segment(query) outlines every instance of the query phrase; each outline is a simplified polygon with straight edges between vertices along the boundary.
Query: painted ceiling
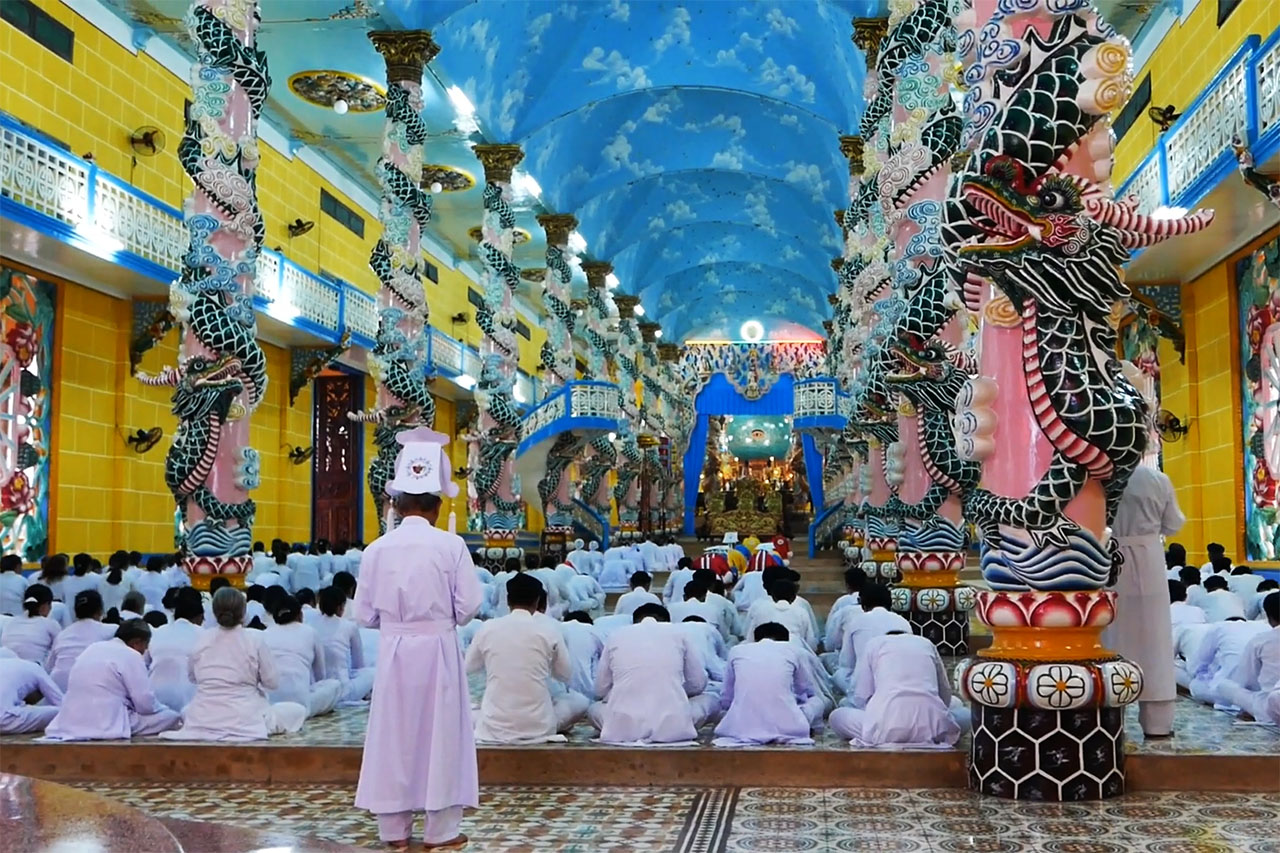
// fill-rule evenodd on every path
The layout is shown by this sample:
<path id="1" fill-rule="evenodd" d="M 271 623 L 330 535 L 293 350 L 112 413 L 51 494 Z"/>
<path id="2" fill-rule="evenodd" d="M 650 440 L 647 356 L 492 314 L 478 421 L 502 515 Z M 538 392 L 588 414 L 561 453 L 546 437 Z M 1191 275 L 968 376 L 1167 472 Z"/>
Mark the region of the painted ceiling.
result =
<path id="1" fill-rule="evenodd" d="M 789 417 L 779 416 L 732 416 L 731 420 L 727 419 L 722 433 L 725 449 L 731 455 L 743 461 L 767 460 L 771 458 L 785 461 L 789 456 L 793 439 L 793 434 Z"/>
<path id="2" fill-rule="evenodd" d="M 365 35 L 373 29 L 430 29 L 442 52 L 429 64 L 423 83 L 427 162 L 449 167 L 460 190 L 436 193 L 432 236 L 458 259 L 475 259 L 475 241 L 468 233 L 480 222 L 483 172 L 470 147 L 478 142 L 519 142 L 526 155 L 515 180 L 517 225 L 533 238 L 516 248 L 515 262 L 526 268 L 543 266 L 544 240 L 535 218 L 540 211 L 577 214 L 586 257 L 613 262 L 620 292 L 638 294 L 648 317 L 662 324 L 666 340 L 734 336 L 744 319 L 760 320 L 773 340 L 820 330 L 835 283 L 829 260 L 841 252 L 840 233 L 831 213 L 848 204 L 848 171 L 837 136 L 856 131 L 863 105 L 864 56 L 851 42 L 851 18 L 885 14 L 880 0 L 788 0 L 784 2 L 605 0 L 542 3 L 519 0 L 263 0 L 259 45 L 268 55 L 273 81 L 267 116 L 373 192 L 372 169 L 380 150 L 383 115 L 372 92 L 369 112 L 353 108 L 344 115 L 306 100 L 288 83 L 297 75 L 328 70 L 379 86 L 385 79 L 384 63 Z M 184 48 L 184 0 L 105 0 L 123 16 Z M 525 283 L 527 299 L 538 305 L 537 283 Z M 1140 5 L 1122 0 L 1117 13 Z M 315 219 L 319 209 L 298 214 Z"/>

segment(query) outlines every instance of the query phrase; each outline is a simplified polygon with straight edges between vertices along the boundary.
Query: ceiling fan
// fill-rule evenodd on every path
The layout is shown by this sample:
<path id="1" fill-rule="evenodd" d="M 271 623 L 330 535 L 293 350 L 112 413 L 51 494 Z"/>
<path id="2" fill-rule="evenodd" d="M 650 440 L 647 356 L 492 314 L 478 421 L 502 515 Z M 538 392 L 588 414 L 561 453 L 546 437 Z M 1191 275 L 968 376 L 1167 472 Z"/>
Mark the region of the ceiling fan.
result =
<path id="1" fill-rule="evenodd" d="M 1189 433 L 1190 423 L 1184 423 L 1168 409 L 1162 409 L 1155 420 L 1155 427 L 1162 440 L 1168 442 L 1174 442 L 1182 439 Z"/>
<path id="2" fill-rule="evenodd" d="M 314 446 L 301 447 L 297 447 L 287 444 L 282 446 L 288 449 L 288 459 L 294 465 L 300 465 L 304 464 L 312 458 L 314 454 Z"/>

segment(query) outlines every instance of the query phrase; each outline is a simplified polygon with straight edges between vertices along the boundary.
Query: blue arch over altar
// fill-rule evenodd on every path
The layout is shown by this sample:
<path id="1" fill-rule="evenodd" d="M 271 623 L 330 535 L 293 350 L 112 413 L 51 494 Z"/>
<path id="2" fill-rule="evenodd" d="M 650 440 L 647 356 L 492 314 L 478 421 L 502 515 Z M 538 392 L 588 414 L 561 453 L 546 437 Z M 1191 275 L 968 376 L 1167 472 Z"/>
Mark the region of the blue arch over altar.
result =
<path id="1" fill-rule="evenodd" d="M 777 416 L 794 414 L 794 377 L 788 373 L 780 374 L 768 391 L 755 399 L 747 399 L 723 373 L 715 373 L 695 396 L 696 420 L 684 458 L 684 527 L 686 535 L 693 535 L 695 528 L 695 513 L 700 481 L 706 458 L 706 445 L 710 417 L 727 415 L 740 416 Z M 814 507 L 822 507 L 821 482 L 821 459 L 812 438 L 806 434 L 803 438 L 806 468 L 809 472 L 810 494 Z"/>

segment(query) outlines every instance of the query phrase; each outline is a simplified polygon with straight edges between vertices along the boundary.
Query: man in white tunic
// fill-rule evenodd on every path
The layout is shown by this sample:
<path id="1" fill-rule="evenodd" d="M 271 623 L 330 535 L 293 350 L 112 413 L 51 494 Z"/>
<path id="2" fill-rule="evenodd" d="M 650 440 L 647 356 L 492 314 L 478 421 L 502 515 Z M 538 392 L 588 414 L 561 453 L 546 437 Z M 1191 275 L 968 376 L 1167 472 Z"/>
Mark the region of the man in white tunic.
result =
<path id="1" fill-rule="evenodd" d="M 126 739 L 138 736 L 155 735 L 177 727 L 181 721 L 180 713 L 166 707 L 157 700 L 151 686 L 143 659 L 151 637 L 150 627 L 140 619 L 123 622 L 112 639 L 94 643 L 81 654 L 72 668 L 62 706 L 46 730 L 46 738 L 56 740 Z"/>
<path id="2" fill-rule="evenodd" d="M 1198 603 L 1205 613 L 1207 622 L 1219 622 L 1234 618 L 1245 618 L 1244 602 L 1234 593 L 1229 590 L 1227 576 L 1215 575 L 1205 579 L 1202 585 L 1204 592 Z"/>
<path id="3" fill-rule="evenodd" d="M 647 603 L 660 604 L 659 598 L 650 591 L 651 577 L 647 572 L 639 571 L 632 574 L 629 582 L 631 587 L 630 591 L 621 595 L 615 604 L 614 614 L 619 615 L 631 616 L 637 608 Z"/>
<path id="4" fill-rule="evenodd" d="M 569 689 L 584 697 L 593 697 L 595 690 L 595 680 L 598 663 L 603 647 L 603 635 L 595 626 L 590 616 L 582 611 L 575 611 L 566 614 L 560 626 L 572 664 L 572 675 L 569 681 Z"/>
<path id="5" fill-rule="evenodd" d="M 0 660 L 0 734 L 21 734 L 43 731 L 58 712 L 63 696 L 62 692 L 39 664 L 12 656 L 2 656 Z M 47 704 L 36 705 L 28 704 L 28 700 L 37 692 Z"/>
<path id="6" fill-rule="evenodd" d="M 175 604 L 173 621 L 155 630 L 149 645 L 147 657 L 150 681 L 158 699 L 168 707 L 182 712 L 195 696 L 196 686 L 190 676 L 190 659 L 198 640 L 207 632 L 204 623 L 205 617 L 202 596 L 193 588 L 187 587 L 178 591 Z"/>
<path id="7" fill-rule="evenodd" d="M 1176 684 L 1174 679 L 1171 613 L 1169 608 L 1165 556 L 1161 536 L 1176 535 L 1185 522 L 1170 479 L 1162 472 L 1144 465 L 1135 469 L 1121 498 L 1111 529 L 1124 561 L 1114 585 L 1117 593 L 1116 618 L 1103 634 L 1103 645 L 1141 666 L 1143 674 L 1142 692 L 1139 698 L 1139 721 L 1146 737 L 1168 737 L 1172 732 Z"/>
<path id="8" fill-rule="evenodd" d="M 730 625 L 725 623 L 720 609 L 715 605 L 708 602 L 708 588 L 697 580 L 692 580 L 683 587 L 681 599 L 667 602 L 667 608 L 672 623 L 677 624 L 689 616 L 697 616 L 715 627 L 720 633 L 723 641 L 728 642 L 731 636 Z"/>
<path id="9" fill-rule="evenodd" d="M 870 639 L 893 632 L 911 633 L 911 627 L 905 618 L 891 610 L 891 594 L 887 586 L 872 584 L 864 588 L 860 595 L 861 613 L 855 613 L 846 618 L 844 635 L 836 669 L 831 680 L 846 694 L 853 693 L 853 677 L 857 661 L 863 648 Z"/>
<path id="10" fill-rule="evenodd" d="M 506 586 L 510 614 L 484 623 L 473 639 L 466 656 L 467 673 L 485 672 L 485 688 L 475 726 L 476 742 L 506 744 L 525 744 L 564 740 L 563 734 L 585 715 L 590 700 L 571 690 L 553 699 L 547 681 L 552 678 L 565 684 L 572 679 L 573 667 L 561 627 L 557 622 L 536 613 L 540 599 L 544 593 L 542 584 L 528 572 L 512 577 Z"/>
<path id="11" fill-rule="evenodd" d="M 686 585 L 693 579 L 695 570 L 690 559 L 686 557 L 680 560 L 676 569 L 669 574 L 663 590 L 663 600 L 668 607 L 674 602 L 683 600 L 683 591 Z"/>
<path id="12" fill-rule="evenodd" d="M 1226 621 L 1217 623 L 1209 623 L 1203 636 L 1195 647 L 1193 655 L 1187 658 L 1187 670 L 1190 675 L 1189 690 L 1193 698 L 1204 703 L 1230 705 L 1220 694 L 1220 689 L 1223 683 L 1229 680 L 1250 641 L 1257 635 L 1271 630 L 1265 623 L 1244 621 L 1242 617 L 1234 617 Z"/>
<path id="13" fill-rule="evenodd" d="M 953 746 L 963 730 L 952 713 L 949 680 L 935 646 L 928 639 L 908 633 L 893 633 L 869 639 L 859 654 L 850 697 L 853 707 L 840 707 L 831 712 L 828 722 L 834 732 L 861 747 L 941 748 Z"/>
<path id="14" fill-rule="evenodd" d="M 403 521 L 364 550 L 355 607 L 357 622 L 368 628 L 380 628 L 380 648 L 355 805 L 378 815 L 380 839 L 394 847 L 407 849 L 415 810 L 426 809 L 425 846 L 429 849 L 466 843 L 459 831 L 463 808 L 478 806 L 478 776 L 468 687 L 456 627 L 472 620 L 485 597 L 465 543 L 459 536 L 435 527 L 441 508 L 440 492 L 452 497 L 458 493 L 444 449 L 448 437 L 423 427 L 400 433 L 396 475 L 387 488 Z"/>
<path id="15" fill-rule="evenodd" d="M 770 585 L 770 601 L 762 600 L 753 605 L 748 614 L 748 619 L 744 633 L 748 636 L 753 636 L 756 628 L 771 621 L 785 626 L 792 642 L 801 644 L 811 652 L 816 650 L 817 640 L 809 615 L 796 604 L 798 585 L 792 580 L 779 580 Z"/>
<path id="16" fill-rule="evenodd" d="M 340 702 L 354 703 L 366 700 L 372 690 L 376 669 L 365 664 L 360 628 L 354 621 L 344 618 L 347 605 L 345 594 L 337 587 L 329 586 L 320 590 L 318 597 L 320 617 L 314 628 L 324 652 L 326 675 L 337 680 L 342 684 Z"/>
<path id="17" fill-rule="evenodd" d="M 596 695 L 603 700 L 592 705 L 589 711 L 591 722 L 600 730 L 602 742 L 617 744 L 688 742 L 696 739 L 698 727 L 710 718 L 719 704 L 719 694 L 705 692 L 707 680 L 703 662 L 686 635 L 669 621 L 669 614 L 661 605 L 647 604 L 634 611 L 633 625 L 617 629 L 606 641 L 597 672 Z"/>
<path id="18" fill-rule="evenodd" d="M 1233 670 L 1219 683 L 1218 696 L 1223 703 L 1241 708 L 1259 721 L 1280 724 L 1280 719 L 1271 719 L 1267 704 L 1268 695 L 1280 686 L 1280 593 L 1272 592 L 1265 598 L 1263 607 L 1270 630 L 1258 632 L 1246 644 Z"/>
<path id="19" fill-rule="evenodd" d="M 730 650 L 721 700 L 724 716 L 716 727 L 714 745 L 719 746 L 735 746 L 773 743 L 808 744 L 813 743 L 810 733 L 815 724 L 820 727 L 825 706 L 822 691 L 800 658 L 801 649 L 790 641 L 787 628 L 777 623 L 765 623 L 755 629 L 752 635 L 754 642 L 740 645 Z"/>

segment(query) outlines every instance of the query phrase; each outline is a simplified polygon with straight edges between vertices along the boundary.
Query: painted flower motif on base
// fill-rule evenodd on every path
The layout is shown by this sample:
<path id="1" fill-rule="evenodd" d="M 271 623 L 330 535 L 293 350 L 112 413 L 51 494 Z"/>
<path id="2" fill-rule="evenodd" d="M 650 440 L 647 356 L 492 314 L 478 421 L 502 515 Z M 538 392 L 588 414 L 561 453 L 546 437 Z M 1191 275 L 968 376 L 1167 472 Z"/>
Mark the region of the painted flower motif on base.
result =
<path id="1" fill-rule="evenodd" d="M 934 588 L 920 590 L 916 595 L 916 607 L 920 610 L 926 612 L 940 612 L 947 609 L 950 603 L 950 595 L 946 590 Z"/>
<path id="2" fill-rule="evenodd" d="M 1142 691 L 1143 677 L 1141 669 L 1134 663 L 1124 660 L 1102 663 L 1099 668 L 1103 691 L 1103 705 L 1112 707 L 1129 704 L 1137 700 Z"/>
<path id="3" fill-rule="evenodd" d="M 1093 698 L 1093 678 L 1089 667 L 1062 663 L 1035 666 L 1030 669 L 1027 680 L 1028 686 L 1027 694 L 1029 703 L 1035 707 L 1051 710 L 1071 710 L 1089 705 Z"/>
<path id="4" fill-rule="evenodd" d="M 967 694 L 975 701 L 991 707 L 1013 707 L 1016 702 L 1017 667 L 1013 663 L 1001 661 L 991 661 L 977 664 L 968 669 L 965 674 L 965 685 Z"/>

